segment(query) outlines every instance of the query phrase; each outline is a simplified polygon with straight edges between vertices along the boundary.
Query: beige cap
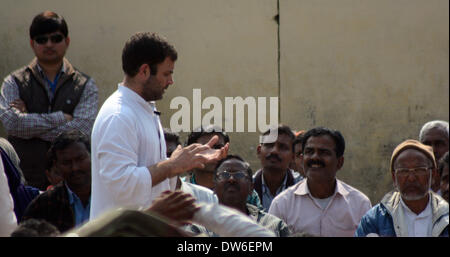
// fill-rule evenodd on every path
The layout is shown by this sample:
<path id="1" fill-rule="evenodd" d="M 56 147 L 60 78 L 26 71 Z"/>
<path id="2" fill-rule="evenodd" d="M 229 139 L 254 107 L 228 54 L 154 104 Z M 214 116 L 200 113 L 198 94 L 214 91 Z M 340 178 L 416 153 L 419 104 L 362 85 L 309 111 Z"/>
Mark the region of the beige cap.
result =
<path id="1" fill-rule="evenodd" d="M 435 158 L 432 147 L 427 145 L 425 145 L 420 142 L 416 140 L 410 139 L 408 139 L 403 142 L 397 146 L 394 150 L 391 158 L 390 167 L 390 171 L 393 172 L 393 168 L 395 160 L 401 152 L 407 149 L 416 149 L 420 151 L 426 155 L 432 162 L 433 168 L 437 168 Z"/>

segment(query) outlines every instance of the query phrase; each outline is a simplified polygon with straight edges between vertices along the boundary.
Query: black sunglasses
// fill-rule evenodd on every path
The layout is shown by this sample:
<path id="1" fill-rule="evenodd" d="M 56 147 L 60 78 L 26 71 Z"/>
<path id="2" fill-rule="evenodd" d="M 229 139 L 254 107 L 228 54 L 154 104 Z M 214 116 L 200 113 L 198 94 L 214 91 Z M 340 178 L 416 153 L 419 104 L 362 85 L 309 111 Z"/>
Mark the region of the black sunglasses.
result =
<path id="1" fill-rule="evenodd" d="M 52 43 L 60 43 L 64 38 L 64 36 L 60 34 L 54 34 L 50 36 L 39 36 L 35 37 L 34 41 L 39 44 L 46 44 L 48 40 L 49 39 L 50 39 Z"/>

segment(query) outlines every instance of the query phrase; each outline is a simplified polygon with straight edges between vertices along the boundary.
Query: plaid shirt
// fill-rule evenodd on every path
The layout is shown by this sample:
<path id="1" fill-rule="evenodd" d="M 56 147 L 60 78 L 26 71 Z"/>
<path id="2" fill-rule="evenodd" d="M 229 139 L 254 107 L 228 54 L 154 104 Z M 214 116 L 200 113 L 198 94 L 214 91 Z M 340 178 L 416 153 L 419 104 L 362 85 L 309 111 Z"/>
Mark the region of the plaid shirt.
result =
<path id="1" fill-rule="evenodd" d="M 52 142 L 55 137 L 61 132 L 73 129 L 77 129 L 89 136 L 96 116 L 98 108 L 98 90 L 96 84 L 92 78 L 87 82 L 79 101 L 73 113 L 73 118 L 70 122 L 66 120 L 62 111 L 47 113 L 23 113 L 15 108 L 10 107 L 10 103 L 16 99 L 20 99 L 18 86 L 12 76 L 8 75 L 5 79 L 1 88 L 0 103 L 0 119 L 9 135 L 27 139 L 38 137 L 46 141 Z M 51 103 L 53 95 L 49 86 L 47 83 L 47 94 Z M 66 65 L 70 65 L 66 58 L 60 73 L 64 73 Z M 43 79 L 45 82 L 45 75 L 39 67 Z"/>

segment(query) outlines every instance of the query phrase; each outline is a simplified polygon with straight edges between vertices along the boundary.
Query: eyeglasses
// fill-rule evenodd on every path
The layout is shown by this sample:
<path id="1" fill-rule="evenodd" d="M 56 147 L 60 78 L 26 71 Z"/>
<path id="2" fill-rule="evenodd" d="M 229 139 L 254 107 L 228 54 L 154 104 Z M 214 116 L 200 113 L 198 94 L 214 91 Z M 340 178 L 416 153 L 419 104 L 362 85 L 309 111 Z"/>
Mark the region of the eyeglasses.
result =
<path id="1" fill-rule="evenodd" d="M 64 38 L 64 36 L 60 34 L 54 34 L 50 36 L 39 36 L 35 37 L 34 41 L 39 44 L 46 44 L 49 39 L 50 39 L 52 43 L 60 43 Z"/>
<path id="2" fill-rule="evenodd" d="M 224 171 L 217 174 L 217 179 L 218 181 L 222 181 L 230 179 L 232 177 L 237 180 L 243 180 L 248 178 L 247 171 L 238 171 L 234 172 Z"/>
<path id="3" fill-rule="evenodd" d="M 401 177 L 406 177 L 411 174 L 417 177 L 420 176 L 424 176 L 428 174 L 428 170 L 432 169 L 429 167 L 417 167 L 415 168 L 401 168 L 395 169 L 396 174 Z"/>

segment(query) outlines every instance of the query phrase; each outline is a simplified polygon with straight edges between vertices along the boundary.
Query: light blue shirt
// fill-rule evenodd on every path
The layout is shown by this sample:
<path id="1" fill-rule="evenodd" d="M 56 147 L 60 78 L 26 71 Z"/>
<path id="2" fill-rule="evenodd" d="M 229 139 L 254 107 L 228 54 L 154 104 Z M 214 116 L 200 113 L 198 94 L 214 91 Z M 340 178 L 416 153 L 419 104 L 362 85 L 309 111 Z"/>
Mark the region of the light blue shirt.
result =
<path id="1" fill-rule="evenodd" d="M 70 204 L 73 207 L 75 219 L 75 226 L 78 226 L 89 220 L 90 212 L 90 204 L 91 200 L 90 197 L 87 204 L 85 208 L 77 195 L 73 192 L 70 189 L 66 184 L 66 187 L 68 192 L 68 196 Z"/>

